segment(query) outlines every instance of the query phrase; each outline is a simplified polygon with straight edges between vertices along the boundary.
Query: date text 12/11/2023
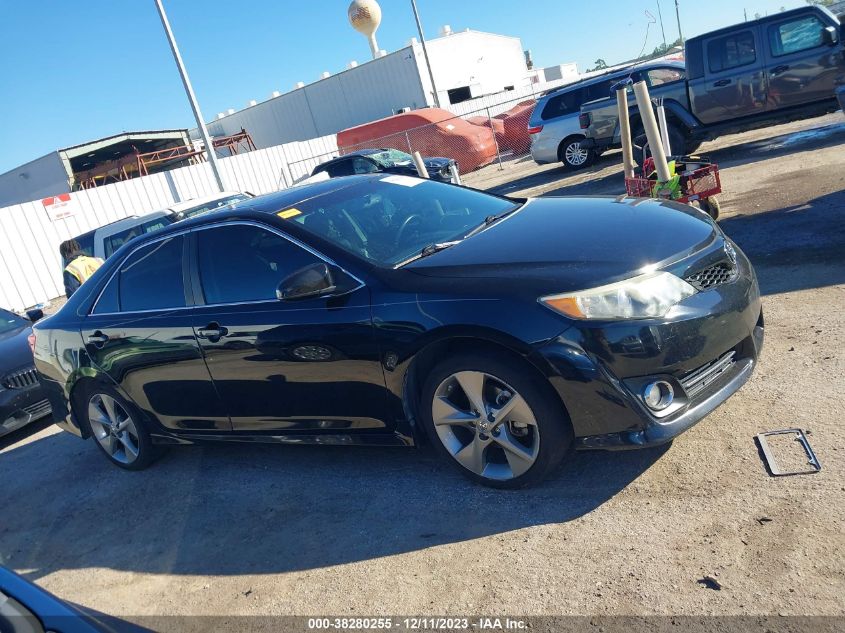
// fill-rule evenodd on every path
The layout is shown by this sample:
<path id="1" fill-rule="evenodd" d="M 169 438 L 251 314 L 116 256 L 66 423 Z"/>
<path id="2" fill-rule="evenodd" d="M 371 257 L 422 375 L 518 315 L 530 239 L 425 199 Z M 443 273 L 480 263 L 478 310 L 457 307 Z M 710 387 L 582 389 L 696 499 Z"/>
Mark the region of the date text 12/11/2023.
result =
<path id="1" fill-rule="evenodd" d="M 337 617 L 309 618 L 307 622 L 307 630 L 355 630 L 444 631 L 476 630 L 493 631 L 506 631 L 523 630 L 527 628 L 527 622 L 522 619 L 506 617 L 425 617 L 421 616 L 396 618 L 386 617 Z"/>

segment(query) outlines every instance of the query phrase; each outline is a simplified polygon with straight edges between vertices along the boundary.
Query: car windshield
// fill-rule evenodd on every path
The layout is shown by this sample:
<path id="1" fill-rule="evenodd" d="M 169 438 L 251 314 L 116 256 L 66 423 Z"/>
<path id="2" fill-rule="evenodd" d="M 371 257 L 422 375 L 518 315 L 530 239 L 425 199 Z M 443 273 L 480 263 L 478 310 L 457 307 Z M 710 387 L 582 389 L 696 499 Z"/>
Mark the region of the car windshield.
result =
<path id="1" fill-rule="evenodd" d="M 26 321 L 20 317 L 4 309 L 0 309 L 0 334 L 15 330 L 26 324 Z"/>
<path id="2" fill-rule="evenodd" d="M 307 230 L 356 255 L 382 266 L 393 267 L 434 247 L 461 239 L 488 221 L 518 208 L 520 204 L 512 200 L 461 187 L 406 176 L 392 175 L 375 180 L 371 179 L 332 191 L 297 204 L 295 208 L 280 209 L 279 216 L 300 224 Z"/>
<path id="3" fill-rule="evenodd" d="M 250 198 L 245 194 L 236 194 L 208 202 L 177 212 L 179 216 L 184 219 L 224 207 Z"/>
<path id="4" fill-rule="evenodd" d="M 391 167 L 399 165 L 407 165 L 412 163 L 413 159 L 411 155 L 395 149 L 385 149 L 367 156 L 383 167 Z"/>
<path id="5" fill-rule="evenodd" d="M 104 238 L 104 247 L 106 259 L 108 258 L 124 244 L 137 237 L 143 234 L 147 234 L 165 227 L 174 222 L 174 218 L 166 215 L 139 224 Z"/>

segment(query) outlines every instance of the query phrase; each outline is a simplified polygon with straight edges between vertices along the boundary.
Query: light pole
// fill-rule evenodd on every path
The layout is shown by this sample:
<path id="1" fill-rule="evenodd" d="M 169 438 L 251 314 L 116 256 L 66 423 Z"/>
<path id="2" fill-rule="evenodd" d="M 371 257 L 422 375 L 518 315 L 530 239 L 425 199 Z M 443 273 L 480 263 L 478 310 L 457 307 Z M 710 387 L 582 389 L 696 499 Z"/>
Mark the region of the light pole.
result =
<path id="1" fill-rule="evenodd" d="M 679 37 L 681 45 L 681 47 L 684 47 L 684 38 L 682 33 L 680 16 L 679 11 L 679 0 L 675 0 L 676 17 L 678 26 Z"/>
<path id="2" fill-rule="evenodd" d="M 209 163 L 214 177 L 220 191 L 225 191 L 225 189 L 212 143 L 193 90 L 164 9 L 161 0 L 154 0 L 176 63 L 196 121 L 204 143 Z"/>
<path id="3" fill-rule="evenodd" d="M 440 104 L 437 89 L 435 83 L 434 77 L 429 58 L 425 39 L 420 19 L 415 0 L 411 0 L 412 9 L 414 14 L 423 51 L 429 76 L 431 81 L 434 97 L 435 106 L 439 108 Z"/>

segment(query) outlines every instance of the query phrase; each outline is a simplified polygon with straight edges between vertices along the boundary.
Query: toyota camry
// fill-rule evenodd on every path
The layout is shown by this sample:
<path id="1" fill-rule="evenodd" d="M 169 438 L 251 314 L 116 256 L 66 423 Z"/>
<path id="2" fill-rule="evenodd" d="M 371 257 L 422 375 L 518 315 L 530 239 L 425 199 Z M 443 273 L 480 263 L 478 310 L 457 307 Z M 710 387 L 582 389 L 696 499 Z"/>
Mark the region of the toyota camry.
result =
<path id="1" fill-rule="evenodd" d="M 668 442 L 719 406 L 750 378 L 763 342 L 763 319 L 757 281 L 748 259 L 708 216 L 697 209 L 667 201 L 620 198 L 504 198 L 463 187 L 399 175 L 376 174 L 332 179 L 256 198 L 142 236 L 122 246 L 56 314 L 35 324 L 35 360 L 59 427 L 89 439 L 117 466 L 134 470 L 149 466 L 161 445 L 221 441 L 255 441 L 304 444 L 414 445 L 427 440 L 470 479 L 497 487 L 519 487 L 540 481 L 575 449 L 644 447 Z"/>

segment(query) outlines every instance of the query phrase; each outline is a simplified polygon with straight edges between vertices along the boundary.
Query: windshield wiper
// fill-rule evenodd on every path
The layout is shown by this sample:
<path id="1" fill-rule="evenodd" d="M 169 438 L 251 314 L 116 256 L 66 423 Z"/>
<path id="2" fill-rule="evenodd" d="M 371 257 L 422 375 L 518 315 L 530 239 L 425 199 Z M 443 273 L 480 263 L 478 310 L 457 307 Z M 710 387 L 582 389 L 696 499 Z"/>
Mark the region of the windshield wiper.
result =
<path id="1" fill-rule="evenodd" d="M 463 240 L 459 240 L 437 243 L 431 243 L 423 247 L 419 252 L 395 265 L 395 268 L 399 268 L 407 264 L 417 260 L 434 254 L 440 251 L 460 243 Z"/>
<path id="2" fill-rule="evenodd" d="M 512 208 L 494 215 L 490 215 L 485 218 L 482 223 L 472 229 L 464 235 L 464 239 L 472 236 L 478 233 L 494 223 L 513 213 L 521 206 L 517 205 Z"/>

